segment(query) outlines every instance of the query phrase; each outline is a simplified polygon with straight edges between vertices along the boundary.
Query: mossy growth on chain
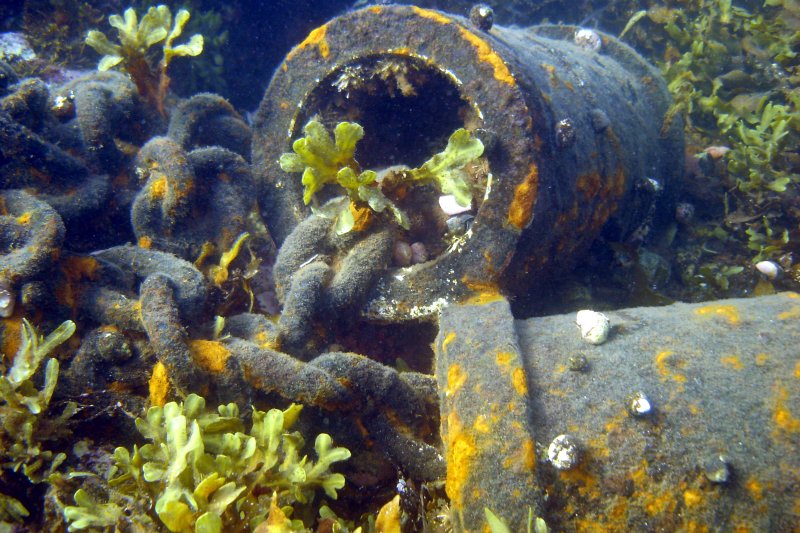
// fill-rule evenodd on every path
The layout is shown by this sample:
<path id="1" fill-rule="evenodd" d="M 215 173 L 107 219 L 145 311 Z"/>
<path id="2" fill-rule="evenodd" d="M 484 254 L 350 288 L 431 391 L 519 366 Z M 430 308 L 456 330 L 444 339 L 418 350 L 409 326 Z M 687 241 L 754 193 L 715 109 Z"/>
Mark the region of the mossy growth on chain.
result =
<path id="1" fill-rule="evenodd" d="M 75 505 L 65 507 L 64 514 L 72 530 L 91 528 L 117 527 L 124 523 L 147 530 L 160 522 L 171 532 L 210 532 L 252 530 L 264 523 L 267 531 L 303 531 L 306 526 L 297 517 L 303 507 L 312 503 L 316 490 L 321 488 L 328 498 L 335 499 L 346 481 L 341 474 L 329 471 L 332 464 L 350 458 L 348 449 L 333 446 L 331 437 L 323 432 L 315 438 L 316 463 L 303 454 L 304 440 L 300 433 L 291 429 L 302 407 L 294 404 L 285 410 L 273 409 L 265 412 L 253 409 L 251 426 L 248 432 L 236 404 L 221 405 L 216 412 L 206 410 L 204 398 L 191 394 L 181 403 L 172 402 L 150 408 L 145 417 L 136 420 L 137 429 L 150 443 L 130 449 L 118 446 L 113 453 L 113 466 L 105 475 L 107 494 L 99 495 L 80 489 L 74 495 Z M 126 509 L 139 511 L 126 514 Z"/>
<path id="2" fill-rule="evenodd" d="M 97 66 L 101 72 L 120 65 L 128 72 L 135 83 L 139 94 L 164 116 L 164 102 L 169 86 L 169 79 L 167 69 L 172 59 L 178 56 L 196 56 L 202 53 L 204 44 L 203 36 L 198 34 L 191 36 L 187 43 L 179 45 L 172 44 L 181 34 L 190 17 L 190 12 L 183 8 L 176 13 L 174 19 L 170 8 L 164 4 L 149 8 L 140 21 L 134 8 L 128 8 L 121 16 L 116 14 L 109 17 L 109 24 L 118 31 L 119 43 L 112 43 L 105 34 L 97 30 L 90 30 L 87 34 L 85 42 L 103 56 Z M 162 42 L 162 56 L 156 67 L 152 66 L 147 56 L 150 48 Z"/>
<path id="3" fill-rule="evenodd" d="M 38 389 L 33 380 L 43 361 L 53 350 L 72 336 L 76 327 L 72 321 L 64 322 L 44 339 L 27 320 L 22 319 L 21 344 L 15 356 L 6 355 L 8 359 L 0 363 L 5 371 L 5 363 L 11 360 L 11 365 L 0 378 L 0 463 L 3 469 L 21 473 L 32 483 L 40 483 L 48 480 L 66 458 L 65 453 L 56 453 L 46 448 L 46 441 L 58 437 L 66 427 L 66 422 L 76 411 L 75 404 L 69 404 L 58 417 L 50 417 L 47 413 L 58 379 L 59 363 L 55 358 L 49 358 L 45 366 L 42 386 Z M 0 525 L 7 521 L 20 521 L 29 515 L 29 511 L 17 498 L 0 493 Z"/>
<path id="4" fill-rule="evenodd" d="M 311 209 L 317 214 L 336 219 L 336 233 L 341 234 L 351 231 L 356 226 L 356 214 L 366 208 L 376 213 L 389 212 L 400 226 L 407 229 L 409 225 L 407 216 L 385 192 L 388 182 L 394 191 L 400 187 L 433 184 L 441 194 L 451 194 L 460 205 L 469 206 L 472 201 L 472 191 L 464 167 L 483 155 L 483 144 L 466 129 L 460 128 L 451 135 L 444 151 L 436 154 L 418 168 L 394 171 L 391 180 L 379 179 L 378 173 L 372 170 L 361 170 L 354 156 L 357 142 L 364 137 L 364 129 L 357 123 L 341 122 L 334 129 L 333 139 L 319 120 L 311 120 L 303 129 L 305 136 L 294 141 L 292 153 L 284 153 L 278 162 L 284 171 L 292 173 L 302 172 L 302 183 L 304 187 L 303 201 L 307 206 L 319 191 L 327 184 L 337 184 L 345 190 L 347 196 Z"/>

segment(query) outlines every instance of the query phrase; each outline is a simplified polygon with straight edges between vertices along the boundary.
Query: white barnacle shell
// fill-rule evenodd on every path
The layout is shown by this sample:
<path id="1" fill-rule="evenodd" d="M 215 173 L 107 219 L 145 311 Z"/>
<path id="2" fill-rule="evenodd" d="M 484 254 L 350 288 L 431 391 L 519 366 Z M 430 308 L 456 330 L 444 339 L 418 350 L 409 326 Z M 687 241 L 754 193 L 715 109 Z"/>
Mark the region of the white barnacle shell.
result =
<path id="1" fill-rule="evenodd" d="M 775 261 L 764 260 L 756 263 L 755 268 L 763 275 L 770 280 L 774 280 L 778 278 L 781 274 L 782 270 L 780 266 Z"/>
<path id="2" fill-rule="evenodd" d="M 610 329 L 610 322 L 607 316 L 602 313 L 590 310 L 580 310 L 576 316 L 576 323 L 581 333 L 582 338 L 587 342 L 594 345 L 598 345 L 603 343 L 607 340 Z"/>
<path id="3" fill-rule="evenodd" d="M 628 410 L 631 415 L 635 417 L 642 417 L 651 413 L 652 409 L 652 404 L 648 397 L 642 391 L 638 391 L 628 397 Z"/>
<path id="4" fill-rule="evenodd" d="M 548 447 L 547 453 L 547 457 L 550 463 L 558 470 L 568 470 L 574 467 L 579 462 L 580 456 L 580 451 L 578 445 L 570 435 L 563 434 L 555 437 Z"/>
<path id="5" fill-rule="evenodd" d="M 579 28 L 574 34 L 574 43 L 585 50 L 595 51 L 599 51 L 602 45 L 602 40 L 599 34 L 594 30 L 587 28 Z"/>

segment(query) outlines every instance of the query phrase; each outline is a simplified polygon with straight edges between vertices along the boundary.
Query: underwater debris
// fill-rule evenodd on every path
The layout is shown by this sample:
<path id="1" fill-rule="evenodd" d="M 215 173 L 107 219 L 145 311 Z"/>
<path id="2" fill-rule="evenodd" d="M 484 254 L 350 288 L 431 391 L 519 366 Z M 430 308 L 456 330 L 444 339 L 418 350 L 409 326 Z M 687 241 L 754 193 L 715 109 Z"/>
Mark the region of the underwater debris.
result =
<path id="1" fill-rule="evenodd" d="M 248 216 L 253 207 L 254 186 L 249 166 L 242 156 L 222 147 L 197 148 L 188 153 L 173 139 L 166 137 L 155 137 L 141 148 L 136 159 L 137 172 L 144 183 L 133 202 L 131 214 L 131 223 L 140 246 L 171 252 L 185 259 L 193 259 L 199 256 L 204 245 L 209 242 L 220 252 L 230 249 L 238 235 L 244 232 Z M 205 213 L 202 217 L 197 216 L 199 212 Z"/>
<path id="2" fill-rule="evenodd" d="M 216 94 L 210 93 L 199 93 L 181 102 L 171 111 L 167 135 L 185 150 L 189 151 L 196 148 L 217 146 L 225 148 L 242 156 L 245 160 L 249 160 L 252 133 L 242 117 L 227 100 Z"/>
<path id="3" fill-rule="evenodd" d="M 652 212 L 672 211 L 672 186 L 682 170 L 682 128 L 676 122 L 662 136 L 660 116 L 669 108 L 669 96 L 656 70 L 615 39 L 602 33 L 602 52 L 587 54 L 573 43 L 575 26 L 542 26 L 520 30 L 494 25 L 488 37 L 463 19 L 409 6 L 380 6 L 333 19 L 292 51 L 276 72 L 254 118 L 253 157 L 256 179 L 265 184 L 260 202 L 276 242 L 280 244 L 306 215 L 309 191 L 301 181 L 287 179 L 281 170 L 306 171 L 295 155 L 280 163 L 288 143 L 297 142 L 309 120 L 329 125 L 356 120 L 365 130 L 356 159 L 366 168 L 414 166 L 456 129 L 472 130 L 488 147 L 479 164 L 485 168 L 470 185 L 475 212 L 474 225 L 456 242 L 411 237 L 405 240 L 424 242 L 429 251 L 429 261 L 399 273 L 390 268 L 378 283 L 363 314 L 373 321 L 394 322 L 433 319 L 436 308 L 429 302 L 453 302 L 470 298 L 476 285 L 489 284 L 519 293 L 557 271 L 557 263 L 577 258 L 604 227 L 623 241 Z M 399 199 L 391 195 L 393 176 L 403 183 L 402 169 L 377 180 L 386 196 L 409 216 L 410 233 L 418 230 L 412 217 L 425 218 L 425 204 L 420 197 Z M 649 197 L 633 187 L 640 168 L 650 168 L 664 186 L 664 194 Z M 414 92 L 398 90 L 397 82 L 371 75 L 388 62 L 402 67 Z M 569 116 L 575 139 L 558 150 L 556 122 Z M 355 228 L 358 211 L 342 200 L 330 209 Z M 618 87 L 630 87 L 637 98 L 611 98 Z M 606 118 L 595 128 L 591 110 L 602 109 Z M 543 56 L 531 61 L 521 49 L 543 51 Z M 532 116 L 532 109 L 546 110 L 547 120 Z M 412 182 L 397 191 L 415 193 Z M 401 35 L 425 36 L 411 43 Z M 641 117 L 632 130 L 630 116 Z M 541 191 L 560 191 L 550 198 Z M 588 96 L 592 98 L 575 98 L 576 91 Z M 517 83 L 517 72 L 528 82 Z M 352 168 L 356 177 L 364 169 Z"/>
<path id="4" fill-rule="evenodd" d="M 0 285 L 3 299 L 2 314 L 9 317 L 12 313 L 22 286 L 40 277 L 50 268 L 62 245 L 65 231 L 63 222 L 57 212 L 47 203 L 21 190 L 0 190 L 0 252 Z"/>
<path id="5" fill-rule="evenodd" d="M 179 56 L 196 56 L 203 52 L 203 36 L 198 34 L 191 36 L 188 43 L 174 46 L 173 41 L 180 36 L 190 17 L 189 10 L 181 9 L 175 14 L 174 23 L 170 8 L 164 4 L 149 8 L 139 22 L 135 9 L 129 8 L 121 15 L 109 15 L 109 24 L 118 31 L 119 44 L 112 43 L 105 34 L 97 30 L 90 30 L 87 34 L 85 42 L 97 52 L 103 55 L 98 65 L 98 71 L 106 71 L 118 65 L 122 65 L 134 82 L 140 95 L 162 115 L 166 117 L 166 111 L 164 106 L 169 86 L 168 67 L 173 58 Z M 162 43 L 162 56 L 156 68 L 152 67 L 147 57 L 148 50 L 158 43 Z"/>
<path id="6" fill-rule="evenodd" d="M 276 258 L 274 273 L 278 297 L 284 308 L 279 323 L 281 348 L 302 357 L 306 357 L 313 352 L 314 345 L 324 344 L 325 340 L 311 337 L 316 323 L 328 324 L 328 329 L 335 318 L 340 321 L 345 314 L 354 314 L 364 304 L 368 292 L 386 268 L 392 255 L 394 237 L 390 230 L 377 228 L 370 231 L 352 232 L 342 235 L 336 234 L 334 221 L 314 215 L 299 224 L 285 241 Z"/>
<path id="7" fill-rule="evenodd" d="M 443 309 L 435 342 L 437 379 L 440 409 L 440 431 L 447 463 L 446 492 L 450 500 L 452 522 L 456 531 L 479 531 L 484 525 L 484 507 L 489 507 L 506 520 L 513 531 L 523 531 L 529 514 L 527 510 L 530 505 L 536 514 L 540 514 L 543 498 L 539 488 L 535 439 L 535 429 L 527 422 L 531 417 L 527 377 L 518 344 L 508 301 L 498 295 L 485 295 L 471 302 L 451 305 Z"/>

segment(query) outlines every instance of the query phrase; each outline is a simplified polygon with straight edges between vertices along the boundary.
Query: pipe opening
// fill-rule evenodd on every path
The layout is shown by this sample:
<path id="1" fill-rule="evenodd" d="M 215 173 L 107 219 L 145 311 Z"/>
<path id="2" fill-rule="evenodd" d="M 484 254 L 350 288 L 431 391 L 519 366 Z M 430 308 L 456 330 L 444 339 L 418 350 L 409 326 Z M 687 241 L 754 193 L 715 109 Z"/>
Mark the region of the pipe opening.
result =
<path id="1" fill-rule="evenodd" d="M 312 90 L 303 106 L 303 115 L 298 118 L 297 127 L 301 128 L 312 117 L 317 116 L 330 129 L 341 121 L 357 122 L 364 128 L 365 136 L 359 143 L 356 156 L 362 168 L 376 169 L 396 165 L 419 166 L 446 145 L 449 135 L 459 128 L 474 125 L 476 119 L 474 109 L 461 96 L 456 79 L 419 58 L 393 54 L 380 54 L 362 58 L 334 69 Z"/>
<path id="2" fill-rule="evenodd" d="M 420 58 L 396 54 L 378 54 L 365 57 L 338 67 L 322 79 L 307 96 L 295 123 L 298 130 L 313 118 L 323 123 L 330 132 L 341 121 L 357 122 L 364 128 L 364 137 L 358 144 L 355 156 L 362 170 L 371 169 L 390 180 L 392 173 L 419 166 L 446 147 L 450 136 L 460 127 L 473 131 L 482 125 L 477 110 L 461 94 L 459 81 L 451 74 Z M 487 158 L 483 157 L 465 168 L 472 190 L 473 202 L 470 210 L 462 213 L 453 213 L 440 205 L 440 193 L 431 185 L 419 185 L 402 190 L 400 194 L 391 198 L 409 217 L 410 227 L 398 245 L 394 266 L 403 266 L 426 262 L 441 255 L 466 233 L 484 195 L 489 168 Z"/>

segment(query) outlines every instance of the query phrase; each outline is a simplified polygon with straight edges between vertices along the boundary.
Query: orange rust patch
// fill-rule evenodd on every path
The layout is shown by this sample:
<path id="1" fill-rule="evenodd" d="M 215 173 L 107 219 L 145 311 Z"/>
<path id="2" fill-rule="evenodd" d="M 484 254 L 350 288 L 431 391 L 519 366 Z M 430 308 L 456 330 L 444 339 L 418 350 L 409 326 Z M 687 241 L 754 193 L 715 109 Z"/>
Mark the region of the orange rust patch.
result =
<path id="1" fill-rule="evenodd" d="M 582 174 L 577 178 L 576 185 L 576 190 L 581 193 L 585 201 L 589 202 L 597 196 L 602 187 L 602 180 L 598 172 L 591 172 L 590 173 Z"/>
<path id="2" fill-rule="evenodd" d="M 726 320 L 729 324 L 734 326 L 739 324 L 740 320 L 738 309 L 735 305 L 715 305 L 715 304 L 698 308 L 693 312 L 700 316 L 719 316 Z"/>
<path id="3" fill-rule="evenodd" d="M 19 350 L 21 343 L 22 320 L 19 318 L 12 317 L 0 319 L 0 323 L 4 325 L 3 335 L 1 340 L 2 350 L 8 362 L 14 361 L 13 360 Z"/>
<path id="4" fill-rule="evenodd" d="M 292 60 L 300 51 L 311 46 L 317 46 L 320 54 L 323 58 L 327 59 L 330 52 L 329 45 L 325 39 L 328 27 L 327 24 L 323 24 L 323 25 L 311 31 L 303 41 L 287 54 L 285 61 L 287 62 Z M 284 67 L 286 66 L 284 62 Z"/>
<path id="5" fill-rule="evenodd" d="M 529 171 L 525 178 L 515 189 L 514 195 L 508 213 L 508 220 L 512 225 L 521 230 L 525 228 L 531 220 L 533 207 L 535 201 L 538 193 L 538 168 L 535 163 L 530 163 Z"/>
<path id="6" fill-rule="evenodd" d="M 656 356 L 655 363 L 663 382 L 670 379 L 678 383 L 685 383 L 687 380 L 686 376 L 675 371 L 672 369 L 680 369 L 685 366 L 685 362 L 678 358 L 673 358 L 675 353 L 668 350 L 659 352 Z"/>
<path id="7" fill-rule="evenodd" d="M 357 207 L 350 201 L 349 209 L 354 218 L 354 224 L 352 229 L 357 232 L 367 229 L 371 224 L 373 220 L 373 212 L 371 208 L 367 207 Z"/>
<path id="8" fill-rule="evenodd" d="M 29 212 L 24 212 L 24 213 L 17 217 L 16 220 L 17 223 L 22 225 L 26 225 L 30 223 L 31 219 L 31 213 Z"/>
<path id="9" fill-rule="evenodd" d="M 516 85 L 515 79 L 505 63 L 499 55 L 493 51 L 490 45 L 485 41 L 465 28 L 459 27 L 460 35 L 475 48 L 477 52 L 478 59 L 491 65 L 493 69 L 493 75 L 495 79 L 512 87 Z"/>
<path id="10" fill-rule="evenodd" d="M 795 365 L 793 373 L 793 376 L 796 378 L 800 378 L 800 361 L 798 361 Z"/>
<path id="11" fill-rule="evenodd" d="M 71 308 L 75 306 L 76 289 L 73 285 L 78 282 L 89 279 L 94 280 L 98 278 L 99 264 L 96 259 L 86 256 L 70 256 L 61 261 L 59 266 L 66 279 L 64 283 L 60 283 L 55 290 L 57 300 L 62 304 Z"/>
<path id="12" fill-rule="evenodd" d="M 535 445 L 532 439 L 528 438 L 523 441 L 522 450 L 522 457 L 523 461 L 522 463 L 524 467 L 529 470 L 534 470 L 536 466 L 536 456 Z"/>
<path id="13" fill-rule="evenodd" d="M 189 340 L 187 343 L 193 359 L 198 365 L 207 370 L 217 373 L 221 372 L 225 369 L 226 361 L 231 355 L 228 349 L 221 343 L 217 341 L 207 340 Z"/>
<path id="14" fill-rule="evenodd" d="M 738 371 L 743 369 L 743 365 L 738 356 L 724 356 L 720 358 L 720 362 L 725 366 L 733 369 Z"/>
<path id="15" fill-rule="evenodd" d="M 778 319 L 783 320 L 787 320 L 791 319 L 800 318 L 800 307 L 794 305 L 790 310 L 782 312 L 778 314 Z"/>
<path id="16" fill-rule="evenodd" d="M 445 335 L 444 341 L 443 339 L 441 346 L 441 350 L 444 354 L 445 353 L 449 344 L 456 338 L 456 333 L 454 332 L 450 332 Z"/>
<path id="17" fill-rule="evenodd" d="M 382 8 L 379 6 L 372 6 L 368 8 L 369 11 L 375 14 L 379 14 L 382 12 Z"/>
<path id="18" fill-rule="evenodd" d="M 498 366 L 508 367 L 513 359 L 515 358 L 515 354 L 508 352 L 500 352 L 496 354 L 496 362 Z"/>
<path id="19" fill-rule="evenodd" d="M 504 469 L 511 469 L 516 472 L 531 471 L 535 469 L 536 463 L 535 447 L 533 442 L 529 437 L 522 442 L 520 447 L 515 450 L 503 460 L 502 465 Z"/>
<path id="20" fill-rule="evenodd" d="M 463 509 L 464 499 L 464 492 L 467 480 L 471 473 L 477 450 L 473 436 L 463 431 L 463 425 L 454 411 L 447 416 L 447 470 L 445 491 L 451 501 L 454 508 L 458 510 Z"/>
<path id="21" fill-rule="evenodd" d="M 755 501 L 760 501 L 763 497 L 763 487 L 756 478 L 750 477 L 745 484 L 745 488 L 747 489 L 751 496 Z"/>
<path id="22" fill-rule="evenodd" d="M 486 434 L 490 433 L 490 426 L 484 415 L 478 415 L 475 420 L 473 424 L 473 428 L 474 428 L 476 432 Z"/>
<path id="23" fill-rule="evenodd" d="M 468 376 L 467 374 L 458 363 L 454 363 L 448 368 L 447 379 L 447 386 L 444 394 L 449 397 L 453 395 L 464 385 L 467 380 Z"/>
<path id="24" fill-rule="evenodd" d="M 499 289 L 495 283 L 491 281 L 475 280 L 463 275 L 461 282 L 476 293 L 465 299 L 464 303 L 475 305 L 482 305 L 502 299 Z"/>
<path id="25" fill-rule="evenodd" d="M 159 177 L 150 181 L 149 186 L 150 197 L 153 199 L 158 200 L 162 199 L 166 196 L 168 188 L 168 184 L 166 176 L 160 173 Z"/>
<path id="26" fill-rule="evenodd" d="M 71 256 L 64 259 L 61 263 L 60 267 L 62 271 L 70 280 L 97 279 L 98 274 L 99 264 L 93 257 L 83 256 Z"/>
<path id="27" fill-rule="evenodd" d="M 146 249 L 150 249 L 152 245 L 152 241 L 151 237 L 147 236 L 142 236 L 138 239 L 137 245 L 141 248 Z"/>
<path id="28" fill-rule="evenodd" d="M 764 365 L 768 362 L 769 358 L 768 354 L 764 353 L 760 353 L 755 356 L 755 364 L 758 366 L 762 366 Z"/>
<path id="29" fill-rule="evenodd" d="M 157 362 L 154 366 L 149 382 L 149 396 L 151 405 L 157 406 L 161 406 L 165 405 L 170 386 L 166 366 L 161 362 Z"/>
<path id="30" fill-rule="evenodd" d="M 420 8 L 412 5 L 412 10 L 419 16 L 436 22 L 444 25 L 452 23 L 451 19 L 436 11 Z"/>
<path id="31" fill-rule="evenodd" d="M 787 406 L 789 396 L 788 391 L 783 387 L 778 385 L 773 410 L 773 421 L 777 429 L 789 434 L 800 433 L 800 420 L 794 416 Z"/>
<path id="32" fill-rule="evenodd" d="M 512 374 L 512 382 L 513 386 L 517 393 L 521 396 L 527 395 L 528 391 L 525 373 L 522 368 L 516 368 Z"/>
<path id="33" fill-rule="evenodd" d="M 576 468 L 559 472 L 559 476 L 566 484 L 570 485 L 570 489 L 576 489 L 578 494 L 582 497 L 587 497 L 591 499 L 596 499 L 600 496 L 597 477 L 591 472 L 586 469 L 584 465 L 580 465 Z"/>
<path id="34" fill-rule="evenodd" d="M 683 496 L 684 503 L 687 508 L 692 507 L 701 503 L 702 501 L 702 494 L 699 490 L 695 489 L 688 489 L 684 491 Z"/>

